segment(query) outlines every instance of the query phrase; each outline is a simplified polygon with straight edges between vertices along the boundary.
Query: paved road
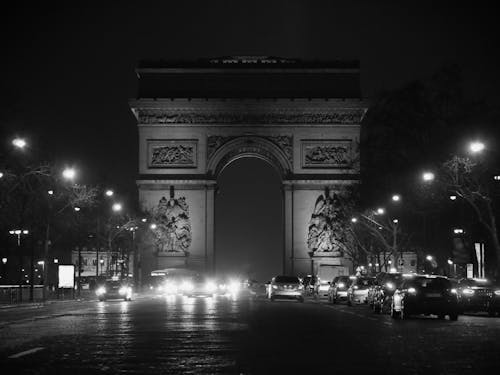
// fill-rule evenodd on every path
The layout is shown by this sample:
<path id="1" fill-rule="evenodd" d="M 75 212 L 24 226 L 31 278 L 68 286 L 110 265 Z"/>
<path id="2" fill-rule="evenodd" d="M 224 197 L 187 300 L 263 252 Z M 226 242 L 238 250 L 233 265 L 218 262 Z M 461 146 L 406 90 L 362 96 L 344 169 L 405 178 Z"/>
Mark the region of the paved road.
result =
<path id="1" fill-rule="evenodd" d="M 174 373 L 239 373 L 248 374 L 271 373 L 319 373 L 354 374 L 364 372 L 375 374 L 478 374 L 487 371 L 497 374 L 500 369 L 500 319 L 483 316 L 461 316 L 457 322 L 443 321 L 427 317 L 415 318 L 408 321 L 393 321 L 389 316 L 375 315 L 364 306 L 329 305 L 312 301 L 303 303 L 283 301 L 274 302 L 244 299 L 237 300 L 140 298 L 130 302 L 113 301 L 101 302 L 94 301 L 54 304 L 46 307 L 0 310 L 0 368 L 3 374 L 17 373 L 52 374 L 106 373 L 147 374 Z"/>

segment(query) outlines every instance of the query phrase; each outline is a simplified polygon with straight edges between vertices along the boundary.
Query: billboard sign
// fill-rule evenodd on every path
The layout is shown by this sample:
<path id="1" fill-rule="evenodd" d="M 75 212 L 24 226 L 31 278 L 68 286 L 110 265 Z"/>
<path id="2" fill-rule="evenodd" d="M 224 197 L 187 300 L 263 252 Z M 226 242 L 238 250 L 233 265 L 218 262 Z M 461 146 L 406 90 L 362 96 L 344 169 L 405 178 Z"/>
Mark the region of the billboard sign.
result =
<path id="1" fill-rule="evenodd" d="M 75 266 L 73 265 L 59 265 L 58 268 L 58 288 L 74 288 L 75 284 Z"/>

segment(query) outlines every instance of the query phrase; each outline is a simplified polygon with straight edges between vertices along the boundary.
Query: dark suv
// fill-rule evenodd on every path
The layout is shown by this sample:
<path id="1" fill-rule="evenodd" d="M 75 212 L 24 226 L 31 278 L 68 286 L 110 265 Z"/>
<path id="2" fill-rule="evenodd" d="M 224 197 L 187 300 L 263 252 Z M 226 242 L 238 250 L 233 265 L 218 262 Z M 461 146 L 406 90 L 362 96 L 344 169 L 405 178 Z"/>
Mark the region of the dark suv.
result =
<path id="1" fill-rule="evenodd" d="M 394 292 L 391 305 L 391 317 L 396 318 L 407 319 L 410 315 L 423 314 L 429 315 L 432 314 L 437 315 L 439 319 L 444 319 L 447 314 L 451 320 L 458 320 L 458 311 L 459 313 L 457 294 L 451 283 L 446 277 L 429 275 L 424 275 L 420 276 L 415 276 L 407 279 L 402 282 L 399 288 Z"/>
<path id="2" fill-rule="evenodd" d="M 403 280 L 403 277 L 401 273 L 387 273 L 383 272 L 376 277 L 374 284 L 375 284 L 372 290 L 371 302 L 374 313 L 385 313 L 389 312 L 389 310 L 394 292 L 401 284 Z"/>
<path id="3" fill-rule="evenodd" d="M 490 316 L 494 316 L 500 309 L 496 306 L 495 302 L 496 296 L 495 292 L 497 289 L 492 282 L 486 279 L 472 278 L 460 279 L 456 288 L 458 297 L 459 306 L 461 312 L 487 312 Z"/>

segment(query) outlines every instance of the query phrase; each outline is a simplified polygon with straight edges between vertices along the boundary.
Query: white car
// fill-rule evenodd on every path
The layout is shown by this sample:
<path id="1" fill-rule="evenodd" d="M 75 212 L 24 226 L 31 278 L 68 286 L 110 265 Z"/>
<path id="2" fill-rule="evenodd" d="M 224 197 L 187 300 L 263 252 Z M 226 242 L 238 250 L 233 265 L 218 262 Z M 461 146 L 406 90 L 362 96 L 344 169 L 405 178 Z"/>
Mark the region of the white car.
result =
<path id="1" fill-rule="evenodd" d="M 304 287 L 299 278 L 295 276 L 287 276 L 281 275 L 273 278 L 269 286 L 268 293 L 268 298 L 272 301 L 279 298 L 286 299 L 294 299 L 300 302 L 304 302 Z"/>

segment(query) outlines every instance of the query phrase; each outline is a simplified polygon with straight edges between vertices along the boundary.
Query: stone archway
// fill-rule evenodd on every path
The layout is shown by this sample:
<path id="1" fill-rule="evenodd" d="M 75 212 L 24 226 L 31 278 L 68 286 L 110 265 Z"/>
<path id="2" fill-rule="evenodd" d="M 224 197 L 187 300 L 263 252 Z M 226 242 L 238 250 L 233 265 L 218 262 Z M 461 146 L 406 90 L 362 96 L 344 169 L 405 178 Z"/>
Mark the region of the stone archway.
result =
<path id="1" fill-rule="evenodd" d="M 335 236 L 335 218 L 334 195 L 342 186 L 356 184 L 359 180 L 359 143 L 360 125 L 367 106 L 358 96 L 359 74 L 357 66 L 346 64 L 321 66 L 282 60 L 273 65 L 267 59 L 264 66 L 257 60 L 235 67 L 227 68 L 223 60 L 212 60 L 204 66 L 184 68 L 155 65 L 138 69 L 141 98 L 129 102 L 139 126 L 139 200 L 142 208 L 154 212 L 163 229 L 158 232 L 157 247 L 149 265 L 143 264 L 143 270 L 173 267 L 186 267 L 211 271 L 214 267 L 214 203 L 217 176 L 232 160 L 249 156 L 263 159 L 274 167 L 282 178 L 283 187 L 285 244 L 284 253 L 284 272 L 289 273 L 316 273 L 324 266 L 349 272 L 350 262 L 338 249 L 341 244 Z M 186 91 L 172 91 L 172 86 L 182 83 L 185 77 Z M 198 77 L 201 86 L 190 87 L 194 76 Z M 204 79 L 211 80 L 210 88 L 205 86 Z M 257 81 L 263 85 L 257 87 L 252 86 Z"/>

